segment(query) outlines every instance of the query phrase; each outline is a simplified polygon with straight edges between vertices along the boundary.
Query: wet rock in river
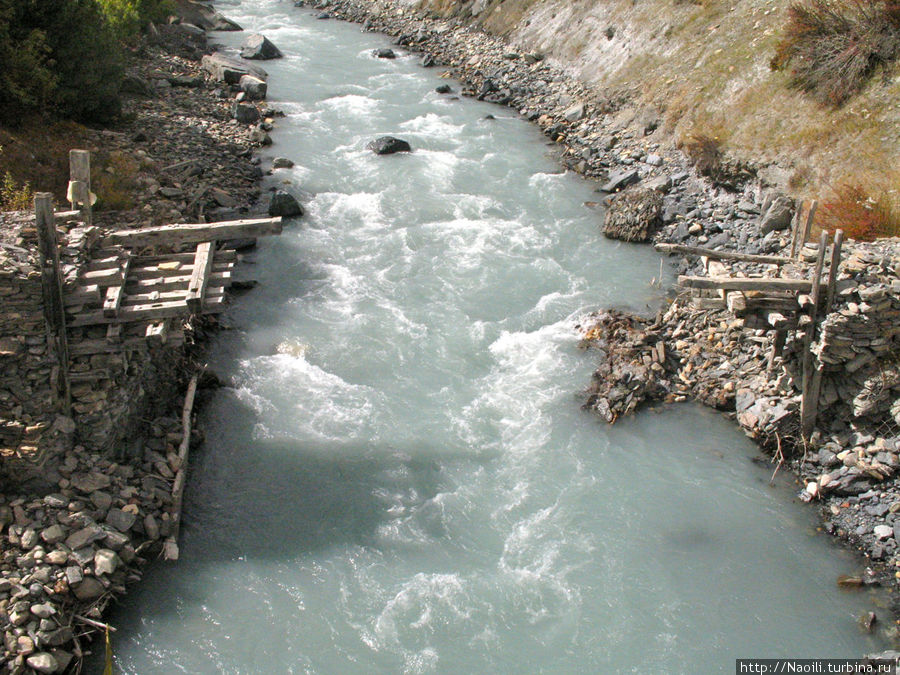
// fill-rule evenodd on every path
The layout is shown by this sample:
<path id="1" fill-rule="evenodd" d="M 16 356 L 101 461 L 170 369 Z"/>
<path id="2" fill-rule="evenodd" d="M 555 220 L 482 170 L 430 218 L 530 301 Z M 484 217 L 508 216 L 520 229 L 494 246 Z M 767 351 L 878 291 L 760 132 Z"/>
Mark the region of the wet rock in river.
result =
<path id="1" fill-rule="evenodd" d="M 256 122 L 260 119 L 259 112 L 255 106 L 241 103 L 237 103 L 234 107 L 233 116 L 235 120 L 242 124 L 251 124 Z"/>
<path id="2" fill-rule="evenodd" d="M 278 216 L 285 217 L 298 216 L 303 214 L 302 207 L 293 195 L 283 190 L 278 190 L 272 196 L 268 210 L 269 215 L 274 217 Z"/>
<path id="3" fill-rule="evenodd" d="M 382 48 L 373 50 L 373 54 L 376 58 L 385 59 L 396 59 L 396 54 L 392 49 L 386 48 Z"/>
<path id="4" fill-rule="evenodd" d="M 267 94 L 267 85 L 266 81 L 250 74 L 244 75 L 240 78 L 239 85 L 241 90 L 249 100 L 262 100 L 266 98 Z"/>
<path id="5" fill-rule="evenodd" d="M 407 141 L 390 136 L 384 136 L 376 139 L 367 144 L 367 148 L 379 155 L 393 154 L 400 152 L 411 152 L 411 146 Z"/>
<path id="6" fill-rule="evenodd" d="M 267 38 L 264 35 L 256 33 L 249 36 L 243 42 L 241 50 L 241 57 L 246 59 L 255 60 L 269 60 L 283 57 L 282 52 Z"/>

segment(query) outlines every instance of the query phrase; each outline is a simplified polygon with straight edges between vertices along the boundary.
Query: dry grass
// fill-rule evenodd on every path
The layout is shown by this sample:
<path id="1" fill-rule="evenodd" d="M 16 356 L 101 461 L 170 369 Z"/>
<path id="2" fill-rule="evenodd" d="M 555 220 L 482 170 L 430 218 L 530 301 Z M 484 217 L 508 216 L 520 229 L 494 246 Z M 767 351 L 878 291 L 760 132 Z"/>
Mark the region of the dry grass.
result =
<path id="1" fill-rule="evenodd" d="M 135 204 L 135 195 L 137 188 L 136 179 L 141 166 L 138 160 L 121 152 L 112 152 L 106 158 L 99 157 L 92 170 L 91 186 L 97 197 L 97 209 L 108 211 L 125 211 L 133 208 Z"/>
<path id="2" fill-rule="evenodd" d="M 788 19 L 781 42 L 777 46 L 771 67 L 776 70 L 790 66 L 791 84 L 826 104 L 838 106 L 860 91 L 878 67 L 893 62 L 900 54 L 900 3 L 895 0 L 802 0 L 791 5 L 788 10 Z"/>
<path id="3" fill-rule="evenodd" d="M 871 241 L 880 237 L 900 236 L 900 210 L 891 195 L 885 191 L 878 191 L 874 196 L 864 187 L 857 183 L 843 183 L 834 188 L 830 197 L 822 203 L 817 212 L 816 223 L 819 228 L 826 230 L 842 229 L 846 236 L 861 241 Z"/>

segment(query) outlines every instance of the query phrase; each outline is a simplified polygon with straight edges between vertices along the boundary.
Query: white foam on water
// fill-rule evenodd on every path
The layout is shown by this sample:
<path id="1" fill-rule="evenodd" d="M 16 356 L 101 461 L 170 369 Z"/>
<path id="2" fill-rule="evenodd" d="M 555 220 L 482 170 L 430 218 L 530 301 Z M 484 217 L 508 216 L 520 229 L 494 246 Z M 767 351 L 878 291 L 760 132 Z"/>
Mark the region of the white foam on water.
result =
<path id="1" fill-rule="evenodd" d="M 277 354 L 243 360 L 240 380 L 236 383 L 235 392 L 239 400 L 264 414 L 267 422 L 258 424 L 255 437 L 259 440 L 279 440 L 284 439 L 335 442 L 367 437 L 371 434 L 378 421 L 377 408 L 384 407 L 378 393 L 366 386 L 348 383 L 336 375 L 308 362 L 305 357 L 288 354 Z"/>
<path id="2" fill-rule="evenodd" d="M 425 167 L 426 176 L 439 186 L 449 184 L 453 179 L 456 169 L 459 164 L 459 159 L 454 153 L 446 151 L 422 149 L 423 148 L 415 148 L 413 155 L 416 160 L 424 163 Z"/>
<path id="3" fill-rule="evenodd" d="M 359 117 L 368 118 L 375 114 L 381 106 L 381 102 L 366 95 L 356 94 L 344 94 L 346 95 L 335 96 L 321 101 L 319 105 L 337 113 L 342 117 L 352 116 Z"/>
<path id="4" fill-rule="evenodd" d="M 387 225 L 382 206 L 383 194 L 379 193 L 360 192 L 351 194 L 341 193 L 318 193 L 316 200 L 318 206 L 317 219 L 332 222 L 339 222 L 343 226 L 348 223 L 361 225 L 367 228 L 379 228 Z"/>
<path id="5" fill-rule="evenodd" d="M 454 123 L 452 117 L 440 115 L 430 112 L 399 124 L 402 130 L 415 133 L 422 138 L 431 138 L 444 141 L 450 139 L 460 143 L 459 137 L 464 128 L 463 124 Z"/>

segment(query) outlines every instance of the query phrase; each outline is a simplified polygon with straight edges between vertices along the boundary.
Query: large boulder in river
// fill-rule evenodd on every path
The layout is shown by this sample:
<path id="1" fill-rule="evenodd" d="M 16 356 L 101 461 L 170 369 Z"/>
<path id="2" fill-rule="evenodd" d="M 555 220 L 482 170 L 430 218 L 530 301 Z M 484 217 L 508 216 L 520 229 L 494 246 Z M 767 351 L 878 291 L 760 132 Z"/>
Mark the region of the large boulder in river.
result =
<path id="1" fill-rule="evenodd" d="M 262 100 L 266 98 L 267 92 L 267 82 L 252 75 L 245 75 L 240 78 L 239 84 L 241 91 L 243 91 L 247 99 L 252 100 Z"/>
<path id="2" fill-rule="evenodd" d="M 396 54 L 392 49 L 386 48 L 382 48 L 373 50 L 373 54 L 376 58 L 387 59 L 396 59 Z"/>
<path id="3" fill-rule="evenodd" d="M 241 57 L 245 59 L 258 60 L 266 60 L 280 58 L 284 55 L 281 52 L 270 40 L 263 35 L 257 33 L 249 36 L 243 41 L 241 52 Z"/>
<path id="4" fill-rule="evenodd" d="M 243 124 L 251 124 L 256 123 L 260 118 L 259 110 L 253 105 L 241 103 L 236 103 L 234 107 L 233 114 L 234 119 Z"/>
<path id="5" fill-rule="evenodd" d="M 202 57 L 201 66 L 215 81 L 222 81 L 229 84 L 238 84 L 243 76 L 250 75 L 261 80 L 267 80 L 268 74 L 263 68 L 229 57 L 217 52 Z"/>
<path id="6" fill-rule="evenodd" d="M 390 136 L 384 136 L 376 139 L 367 144 L 367 148 L 379 155 L 393 154 L 399 152 L 411 152 L 411 146 L 407 141 Z"/>
<path id="7" fill-rule="evenodd" d="M 216 31 L 239 31 L 243 30 L 237 23 L 225 17 L 214 9 L 211 3 L 201 2 L 194 0 L 174 0 L 175 12 L 182 22 L 197 26 L 205 30 Z"/>
<path id="8" fill-rule="evenodd" d="M 268 210 L 269 215 L 273 217 L 287 217 L 304 215 L 303 209 L 295 197 L 286 191 L 282 190 L 277 190 L 272 196 Z"/>
<path id="9" fill-rule="evenodd" d="M 647 242 L 660 225 L 663 203 L 662 195 L 655 190 L 644 188 L 633 188 L 624 191 L 613 197 L 605 215 L 604 226 L 604 235 L 609 238 L 632 242 Z"/>

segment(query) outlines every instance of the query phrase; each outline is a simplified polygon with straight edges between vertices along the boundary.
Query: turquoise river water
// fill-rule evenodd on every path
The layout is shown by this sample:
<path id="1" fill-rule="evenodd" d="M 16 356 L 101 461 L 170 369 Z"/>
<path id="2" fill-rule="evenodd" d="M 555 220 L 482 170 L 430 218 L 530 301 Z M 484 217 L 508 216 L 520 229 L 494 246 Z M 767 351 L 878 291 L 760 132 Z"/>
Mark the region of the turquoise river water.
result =
<path id="1" fill-rule="evenodd" d="M 837 590 L 835 576 L 856 570 L 856 563 L 816 532 L 813 510 L 793 502 L 794 488 L 768 486 L 772 469 L 751 462 L 757 451 L 728 420 L 695 405 L 660 408 L 608 427 L 580 408 L 579 393 L 589 384 L 593 355 L 579 350 L 575 325 L 590 309 L 612 306 L 642 310 L 659 302 L 659 258 L 650 247 L 618 244 L 600 236 L 600 215 L 583 204 L 598 198 L 594 185 L 558 168 L 538 130 L 505 108 L 438 95 L 439 71 L 421 69 L 414 54 L 381 61 L 370 54 L 389 40 L 278 0 L 244 0 L 220 8 L 249 30 L 265 32 L 286 55 L 268 63 L 271 103 L 286 112 L 264 157 L 287 156 L 296 167 L 277 171 L 266 186 L 288 181 L 306 192 L 308 215 L 262 243 L 243 270 L 261 285 L 235 301 L 226 317 L 237 329 L 219 334 L 211 367 L 227 382 L 203 412 L 207 442 L 193 454 L 178 564 L 157 564 L 112 615 L 117 669 L 126 673 L 730 673 L 738 657 L 851 657 L 879 647 L 855 628 L 871 599 Z M 412 154 L 379 157 L 364 148 L 368 140 L 388 133 L 411 141 Z M 223 34 L 216 37 L 233 50 L 243 35 Z"/>

